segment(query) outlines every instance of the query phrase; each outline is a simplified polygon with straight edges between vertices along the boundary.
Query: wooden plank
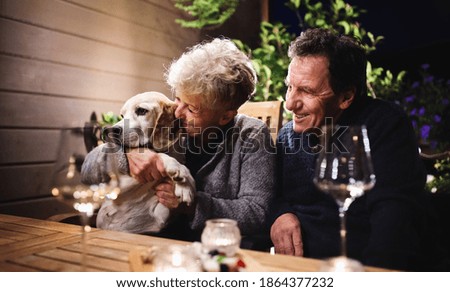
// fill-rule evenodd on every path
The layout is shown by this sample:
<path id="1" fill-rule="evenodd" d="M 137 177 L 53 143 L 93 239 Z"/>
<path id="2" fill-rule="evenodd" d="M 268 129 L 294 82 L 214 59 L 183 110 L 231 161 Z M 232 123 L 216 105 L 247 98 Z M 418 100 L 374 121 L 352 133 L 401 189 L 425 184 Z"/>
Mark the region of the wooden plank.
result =
<path id="1" fill-rule="evenodd" d="M 50 195 L 50 190 L 51 172 L 54 164 L 28 164 L 30 165 L 8 166 L 0 166 L 0 202 L 8 202 L 21 199 L 37 197 L 41 197 L 44 195 Z M 32 208 L 44 207 L 46 203 L 38 205 L 37 203 L 34 207 L 32 202 L 23 202 L 23 205 L 16 206 L 14 205 L 10 205 L 0 206 L 0 211 L 11 214 L 13 212 L 22 215 L 33 215 L 29 212 L 35 213 L 38 210 Z M 49 215 L 59 211 L 53 204 L 52 208 L 54 208 L 53 212 L 49 211 Z M 28 208 L 28 213 L 21 213 Z M 44 214 L 46 209 L 41 209 Z"/>
<path id="2" fill-rule="evenodd" d="M 162 92 L 167 91 L 167 86 L 164 81 L 134 78 L 127 76 L 97 71 L 57 64 L 51 64 L 46 62 L 19 58 L 10 56 L 0 55 L 0 89 L 11 91 L 27 92 L 32 93 L 42 93 L 48 95 L 52 95 L 110 101 L 116 101 L 123 102 L 131 96 L 141 92 L 153 90 Z"/>
<path id="3" fill-rule="evenodd" d="M 92 113 L 95 112 L 98 120 L 101 120 L 101 114 L 111 111 L 118 114 L 124 102 L 122 101 L 111 101 L 87 100 L 64 97 L 57 97 L 42 95 L 17 93 L 13 92 L 0 92 L 0 127 L 19 128 L 25 128 L 29 129 L 38 128 L 56 129 L 64 127 L 72 127 L 83 126 L 85 122 L 89 121 Z M 123 97 L 124 100 L 130 98 L 131 94 Z"/>
<path id="4" fill-rule="evenodd" d="M 147 247 L 154 246 L 167 246 L 167 244 L 178 244 L 185 245 L 190 243 L 182 241 L 176 240 L 171 240 L 164 238 L 148 236 L 143 236 L 138 234 L 134 234 L 114 231 L 106 230 L 99 230 L 99 232 L 95 234 L 95 238 L 100 238 L 114 242 L 115 241 L 121 244 L 121 242 L 129 243 L 133 243 L 134 245 L 149 246 Z"/>
<path id="5" fill-rule="evenodd" d="M 98 256 L 94 256 L 87 253 L 86 262 L 89 268 L 96 268 L 101 269 L 104 271 L 129 271 L 129 266 L 128 261 L 123 261 L 103 258 Z M 61 249 L 54 249 L 48 250 L 36 254 L 43 257 L 49 258 L 60 261 L 62 259 L 66 262 L 76 264 L 80 264 L 82 255 L 80 250 L 75 252 Z"/>
<path id="6" fill-rule="evenodd" d="M 185 16 L 184 12 L 175 8 L 173 2 L 156 0 L 146 2 L 139 0 L 130 0 L 126 1 L 116 0 L 98 0 L 94 1 L 88 0 L 66 0 L 69 2 L 98 11 L 139 25 L 171 35 L 177 35 L 182 38 L 190 40 L 195 39 L 198 35 L 198 30 L 194 29 L 188 29 L 182 28 L 179 24 L 175 23 L 175 19 Z"/>
<path id="7" fill-rule="evenodd" d="M 8 244 L 12 244 L 10 243 L 16 242 L 14 240 L 1 237 L 0 240 L 0 246 L 3 245 Z M 0 232 L 1 234 L 1 230 Z"/>
<path id="8" fill-rule="evenodd" d="M 136 247 L 136 243 L 129 243 L 121 241 L 114 241 L 109 239 L 99 238 L 98 237 L 98 236 L 102 236 L 101 231 L 100 233 L 96 233 L 95 238 L 90 238 L 90 244 L 104 248 L 113 249 L 119 251 L 129 252 L 132 249 Z"/>
<path id="9" fill-rule="evenodd" d="M 11 241 L 15 243 L 17 242 L 29 239 L 36 238 L 36 235 L 23 233 L 19 232 L 16 232 L 8 230 L 4 230 L 0 229 L 0 234 L 2 238 L 13 240 Z"/>
<path id="10" fill-rule="evenodd" d="M 3 40 L 0 44 L 0 52 L 12 55 L 18 55 L 40 60 L 46 60 L 61 64 L 65 64 L 131 76 L 140 77 L 157 80 L 161 80 L 164 73 L 165 66 L 171 62 L 171 58 L 166 58 L 149 54 L 146 54 L 79 37 L 7 19 L 0 19 L 0 39 Z"/>
<path id="11" fill-rule="evenodd" d="M 128 251 L 124 251 L 116 249 L 103 247 L 101 246 L 93 245 L 92 239 L 88 239 L 88 250 L 87 248 L 88 253 L 96 256 L 121 261 L 128 262 Z M 82 246 L 79 242 L 74 244 L 68 245 L 61 247 L 59 249 L 78 252 L 81 250 Z"/>
<path id="12" fill-rule="evenodd" d="M 2 5 L 1 16 L 30 23 L 43 27 L 86 38 L 116 45 L 120 47 L 132 49 L 141 52 L 153 53 L 160 56 L 171 57 L 180 55 L 186 46 L 192 45 L 198 40 L 186 40 L 177 35 L 172 36 L 162 32 L 147 28 L 82 7 L 65 2 L 54 0 L 39 1 L 31 0 L 24 0 L 20 1 L 10 0 L 3 0 Z M 148 13 L 151 18 L 153 14 L 149 8 Z"/>
<path id="13" fill-rule="evenodd" d="M 34 272 L 39 271 L 38 269 L 30 268 L 31 267 L 26 267 L 12 263 L 6 262 L 0 262 L 0 271 L 3 272 Z"/>
<path id="14" fill-rule="evenodd" d="M 174 8 L 173 1 L 169 1 L 153 0 L 141 0 L 143 1 L 151 4 L 157 6 L 164 8 L 168 10 L 176 10 L 174 11 L 178 14 L 180 14 L 183 13 Z"/>
<path id="15" fill-rule="evenodd" d="M 54 130 L 36 130 L 4 129 L 0 129 L 0 150 L 0 164 L 22 163 L 55 161 L 57 157 L 59 140 L 60 138 L 60 131 Z"/>
<path id="16" fill-rule="evenodd" d="M 33 227 L 38 228 L 47 229 L 53 231 L 63 232 L 64 233 L 77 235 L 81 234 L 82 228 L 81 230 L 81 226 L 71 224 L 67 224 L 56 222 L 45 220 L 40 220 L 32 218 L 26 218 L 20 222 L 21 225 Z M 94 228 L 91 232 L 99 232 L 99 230 Z"/>
<path id="17" fill-rule="evenodd" d="M 0 260 L 15 258 L 22 256 L 27 255 L 57 247 L 66 244 L 70 244 L 81 240 L 81 236 L 68 233 L 57 233 L 46 236 L 37 237 L 23 241 L 19 241 L 9 245 L 3 245 L 0 251 Z"/>
<path id="18" fill-rule="evenodd" d="M 14 264 L 22 265 L 28 268 L 35 269 L 40 271 L 69 272 L 76 272 L 84 270 L 79 265 L 49 258 L 33 255 L 29 255 L 23 257 L 13 259 L 15 260 L 8 261 Z M 100 271 L 100 269 L 88 268 L 86 271 L 90 272 L 93 271 Z"/>
<path id="19" fill-rule="evenodd" d="M 55 231 L 27 226 L 26 226 L 19 224 L 10 223 L 4 222 L 0 222 L 0 232 L 5 231 L 18 232 L 32 236 L 42 236 L 49 235 L 55 233 Z"/>
<path id="20" fill-rule="evenodd" d="M 27 217 L 23 217 L 11 215 L 5 214 L 0 214 L 0 221 L 3 222 L 14 223 L 18 223 L 18 224 L 22 222 L 27 221 L 28 219 Z"/>

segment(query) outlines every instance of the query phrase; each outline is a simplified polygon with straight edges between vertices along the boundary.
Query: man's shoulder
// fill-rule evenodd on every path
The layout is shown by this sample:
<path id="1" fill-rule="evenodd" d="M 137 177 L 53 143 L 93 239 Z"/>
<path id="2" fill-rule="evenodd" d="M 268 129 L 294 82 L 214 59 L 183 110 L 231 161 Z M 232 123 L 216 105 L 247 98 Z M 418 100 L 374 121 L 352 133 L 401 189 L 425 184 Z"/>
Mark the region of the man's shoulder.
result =
<path id="1" fill-rule="evenodd" d="M 366 107 L 366 111 L 380 116 L 390 116 L 395 115 L 402 116 L 406 116 L 406 114 L 402 107 L 400 105 L 393 102 L 377 98 L 378 99 L 370 99 Z"/>

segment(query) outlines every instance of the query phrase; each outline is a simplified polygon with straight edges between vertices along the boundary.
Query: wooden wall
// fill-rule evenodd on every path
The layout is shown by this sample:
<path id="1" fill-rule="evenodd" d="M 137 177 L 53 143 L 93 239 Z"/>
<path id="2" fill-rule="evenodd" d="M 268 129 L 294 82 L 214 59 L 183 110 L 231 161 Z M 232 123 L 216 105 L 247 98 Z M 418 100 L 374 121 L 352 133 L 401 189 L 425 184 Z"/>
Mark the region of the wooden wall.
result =
<path id="1" fill-rule="evenodd" d="M 180 17 L 180 12 L 174 8 L 171 0 L 0 0 L 0 213 L 17 214 L 40 218 L 45 218 L 62 210 L 59 204 L 54 204 L 49 194 L 50 171 L 55 160 L 59 128 L 67 126 L 82 126 L 94 110 L 99 117 L 102 112 L 113 111 L 117 113 L 125 100 L 138 93 L 153 90 L 160 91 L 171 96 L 163 79 L 164 68 L 188 47 L 199 41 L 199 33 L 194 30 L 181 29 L 173 20 Z"/>

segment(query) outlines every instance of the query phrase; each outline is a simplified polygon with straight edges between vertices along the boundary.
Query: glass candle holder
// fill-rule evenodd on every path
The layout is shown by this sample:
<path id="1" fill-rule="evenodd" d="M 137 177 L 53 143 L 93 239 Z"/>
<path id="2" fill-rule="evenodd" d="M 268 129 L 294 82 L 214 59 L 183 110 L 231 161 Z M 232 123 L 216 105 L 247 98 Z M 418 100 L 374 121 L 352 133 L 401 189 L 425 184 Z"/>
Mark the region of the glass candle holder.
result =
<path id="1" fill-rule="evenodd" d="M 201 264 L 198 258 L 190 251 L 188 247 L 180 245 L 170 245 L 170 246 L 163 248 L 159 251 L 157 253 L 153 261 L 154 271 L 157 272 L 202 272 Z"/>
<path id="2" fill-rule="evenodd" d="M 202 245 L 204 252 L 208 253 L 212 251 L 216 251 L 230 257 L 235 255 L 239 248 L 241 240 L 241 235 L 236 221 L 231 219 L 211 219 L 206 221 L 206 225 L 202 233 L 201 238 Z"/>

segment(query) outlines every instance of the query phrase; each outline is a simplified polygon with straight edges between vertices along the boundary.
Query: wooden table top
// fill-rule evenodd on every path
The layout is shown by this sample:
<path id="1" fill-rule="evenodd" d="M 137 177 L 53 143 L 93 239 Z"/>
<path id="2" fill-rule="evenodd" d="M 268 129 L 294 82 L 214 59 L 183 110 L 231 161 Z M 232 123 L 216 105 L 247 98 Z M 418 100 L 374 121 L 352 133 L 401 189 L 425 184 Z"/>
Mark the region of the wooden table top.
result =
<path id="1" fill-rule="evenodd" d="M 81 271 L 81 227 L 76 225 L 16 216 L 0 214 L 0 271 Z M 136 267 L 133 263 L 131 254 L 135 251 L 150 247 L 160 247 L 172 244 L 182 244 L 187 245 L 192 243 L 150 236 L 104 230 L 93 228 L 87 237 L 87 260 L 88 266 L 87 271 L 119 271 L 123 272 L 136 271 Z M 242 250 L 244 261 L 248 261 L 249 270 L 272 272 L 282 271 L 287 272 L 318 271 L 320 260 L 281 255 L 272 255 L 268 253 L 246 250 Z M 366 267 L 366 271 L 388 271 L 383 269 L 371 267 Z"/>

